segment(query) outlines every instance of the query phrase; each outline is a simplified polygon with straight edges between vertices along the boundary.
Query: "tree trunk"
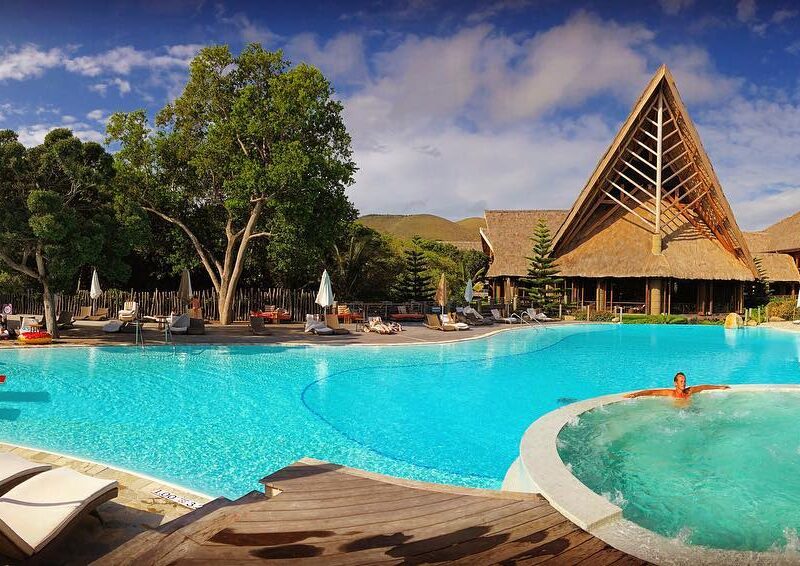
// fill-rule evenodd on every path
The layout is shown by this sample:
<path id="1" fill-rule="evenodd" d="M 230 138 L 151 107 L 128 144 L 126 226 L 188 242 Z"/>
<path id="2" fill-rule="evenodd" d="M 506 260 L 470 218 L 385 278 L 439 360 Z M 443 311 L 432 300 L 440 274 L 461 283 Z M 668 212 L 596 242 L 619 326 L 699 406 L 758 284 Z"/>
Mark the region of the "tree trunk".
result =
<path id="1" fill-rule="evenodd" d="M 233 322 L 232 317 L 233 319 L 232 313 L 230 308 L 231 304 L 228 298 L 228 286 L 225 280 L 220 287 L 220 290 L 218 296 L 218 301 L 219 321 L 221 325 L 228 325 Z"/>
<path id="2" fill-rule="evenodd" d="M 42 280 L 44 309 L 45 319 L 45 324 L 48 332 L 55 338 L 59 338 L 59 332 L 56 321 L 58 320 L 55 311 L 55 298 L 46 280 Z"/>

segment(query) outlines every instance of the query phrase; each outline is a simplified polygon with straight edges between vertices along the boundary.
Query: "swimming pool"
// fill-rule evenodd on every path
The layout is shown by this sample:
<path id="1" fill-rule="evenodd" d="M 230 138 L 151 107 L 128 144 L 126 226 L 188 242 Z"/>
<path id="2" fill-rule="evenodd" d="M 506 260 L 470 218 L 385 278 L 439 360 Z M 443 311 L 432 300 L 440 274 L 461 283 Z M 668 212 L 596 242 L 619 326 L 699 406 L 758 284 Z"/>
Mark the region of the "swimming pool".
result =
<path id="1" fill-rule="evenodd" d="M 19 349 L 0 350 L 0 373 L 10 376 L 0 388 L 0 440 L 71 454 L 134 470 L 213 495 L 238 496 L 257 487 L 257 479 L 305 455 L 396 476 L 461 485 L 498 488 L 509 465 L 518 456 L 520 439 L 528 426 L 541 415 L 570 402 L 622 390 L 668 385 L 675 371 L 686 371 L 691 383 L 710 381 L 725 383 L 800 383 L 800 335 L 755 328 L 727 333 L 717 326 L 574 325 L 509 331 L 484 339 L 438 345 L 404 346 L 291 347 L 271 346 L 122 347 Z"/>
<path id="2" fill-rule="evenodd" d="M 558 452 L 574 476 L 595 492 L 601 494 L 621 508 L 626 519 L 666 537 L 686 543 L 728 550 L 747 551 L 797 552 L 800 521 L 800 389 L 789 391 L 748 391 L 736 390 L 701 393 L 687 402 L 664 398 L 644 398 L 613 403 L 585 412 L 563 428 L 558 436 Z"/>

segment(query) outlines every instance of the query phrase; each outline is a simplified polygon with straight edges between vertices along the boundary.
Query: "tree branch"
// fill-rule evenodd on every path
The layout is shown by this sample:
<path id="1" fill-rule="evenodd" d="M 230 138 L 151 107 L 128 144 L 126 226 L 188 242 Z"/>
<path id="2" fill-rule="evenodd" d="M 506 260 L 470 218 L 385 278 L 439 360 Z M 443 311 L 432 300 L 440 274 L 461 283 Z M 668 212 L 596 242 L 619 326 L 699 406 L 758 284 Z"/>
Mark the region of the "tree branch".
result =
<path id="1" fill-rule="evenodd" d="M 13 260 L 4 252 L 0 249 L 0 259 L 10 267 L 15 270 L 19 272 L 35 279 L 39 281 L 39 274 L 35 271 L 28 267 L 23 263 L 18 263 Z"/>
<path id="2" fill-rule="evenodd" d="M 273 233 L 269 232 L 261 232 L 259 233 L 255 233 L 250 235 L 249 238 L 250 240 L 261 237 L 271 237 Z"/>
<path id="3" fill-rule="evenodd" d="M 143 209 L 181 228 L 187 235 L 194 246 L 200 258 L 208 273 L 214 287 L 219 293 L 220 287 L 220 279 L 222 275 L 222 271 L 221 266 L 210 251 L 207 250 L 193 232 L 184 223 L 177 219 L 169 216 L 151 207 L 144 206 Z M 215 265 L 218 271 L 214 269 Z"/>

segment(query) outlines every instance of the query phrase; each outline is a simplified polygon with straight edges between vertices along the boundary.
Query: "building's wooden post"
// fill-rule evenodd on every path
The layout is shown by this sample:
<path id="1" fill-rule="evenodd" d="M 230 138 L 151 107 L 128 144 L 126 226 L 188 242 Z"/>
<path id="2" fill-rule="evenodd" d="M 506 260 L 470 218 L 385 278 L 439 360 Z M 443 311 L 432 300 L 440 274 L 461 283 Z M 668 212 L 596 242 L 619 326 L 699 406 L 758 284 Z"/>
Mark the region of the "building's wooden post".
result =
<path id="1" fill-rule="evenodd" d="M 708 312 L 713 315 L 714 309 L 714 293 L 713 280 L 708 282 Z"/>
<path id="2" fill-rule="evenodd" d="M 649 314 L 654 315 L 660 315 L 662 310 L 663 286 L 663 280 L 659 278 L 650 279 L 649 285 L 650 289 L 650 303 Z"/>
<path id="3" fill-rule="evenodd" d="M 605 311 L 606 307 L 606 283 L 604 279 L 598 279 L 596 286 L 596 311 Z"/>

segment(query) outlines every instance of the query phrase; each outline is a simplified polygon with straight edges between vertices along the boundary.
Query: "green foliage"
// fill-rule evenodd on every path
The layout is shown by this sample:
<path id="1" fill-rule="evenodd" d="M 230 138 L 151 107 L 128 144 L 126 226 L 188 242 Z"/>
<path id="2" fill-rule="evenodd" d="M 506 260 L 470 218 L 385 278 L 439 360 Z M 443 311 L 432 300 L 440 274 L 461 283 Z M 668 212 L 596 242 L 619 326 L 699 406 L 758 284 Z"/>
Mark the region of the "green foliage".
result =
<path id="1" fill-rule="evenodd" d="M 531 256 L 526 258 L 530 262 L 527 277 L 521 279 L 522 283 L 528 291 L 532 306 L 551 312 L 557 308 L 562 296 L 561 284 L 564 280 L 558 276 L 559 271 L 556 261 L 551 252 L 552 238 L 548 227 L 544 219 L 540 218 L 531 239 L 533 243 Z"/>
<path id="2" fill-rule="evenodd" d="M 762 309 L 762 313 L 766 314 L 768 310 L 768 317 L 779 317 L 788 320 L 794 320 L 800 318 L 800 309 L 797 308 L 796 298 L 790 297 L 782 297 L 780 298 L 772 298 L 769 302 L 766 309 Z"/>
<path id="3" fill-rule="evenodd" d="M 130 271 L 123 259 L 130 251 L 130 244 L 141 225 L 141 218 L 134 213 L 128 214 L 123 201 L 115 199 L 110 189 L 114 174 L 112 157 L 97 143 L 80 141 L 67 129 L 56 129 L 47 134 L 43 144 L 30 149 L 23 148 L 12 131 L 0 131 L 0 184 L 5 199 L 0 213 L 0 258 L 6 269 L 35 281 L 43 290 L 48 326 L 52 332 L 52 293 L 74 289 L 79 268 L 86 265 L 98 265 L 104 278 L 111 283 L 126 281 Z"/>
<path id="4" fill-rule="evenodd" d="M 663 314 L 657 315 L 635 314 L 623 314 L 622 320 L 623 324 L 678 324 L 678 325 L 691 323 L 685 315 L 671 315 Z"/>
<path id="5" fill-rule="evenodd" d="M 251 244 L 258 244 L 258 252 L 275 281 L 293 286 L 304 285 L 317 276 L 330 245 L 357 215 L 344 193 L 357 169 L 352 159 L 351 140 L 342 118 L 343 105 L 335 99 L 331 85 L 318 69 L 304 64 L 292 67 L 280 51 L 270 52 L 253 43 L 235 57 L 226 45 L 204 48 L 191 63 L 189 80 L 182 94 L 157 115 L 155 130 L 151 130 L 144 111 L 113 114 L 108 124 L 108 141 L 121 144 L 116 159 L 118 193 L 129 197 L 159 220 L 179 227 L 220 295 L 220 311 L 223 323 L 228 309 L 224 298 L 232 296 L 246 266 L 251 266 Z"/>
<path id="6" fill-rule="evenodd" d="M 401 300 L 425 301 L 432 300 L 435 294 L 432 275 L 430 273 L 426 256 L 422 249 L 423 240 L 415 237 L 408 249 L 404 250 L 405 260 L 405 265 L 396 288 L 396 295 Z"/>
<path id="7" fill-rule="evenodd" d="M 614 319 L 616 315 L 609 311 L 599 311 L 591 309 L 589 316 L 589 322 L 610 322 Z M 582 321 L 587 321 L 585 308 L 574 312 L 575 320 Z"/>
<path id="8" fill-rule="evenodd" d="M 395 254 L 388 239 L 377 232 L 358 223 L 353 223 L 343 238 L 334 244 L 328 265 L 332 266 L 329 270 L 337 299 L 344 300 L 383 300 L 387 298 L 393 285 L 397 281 L 405 266 L 400 256 Z"/>

